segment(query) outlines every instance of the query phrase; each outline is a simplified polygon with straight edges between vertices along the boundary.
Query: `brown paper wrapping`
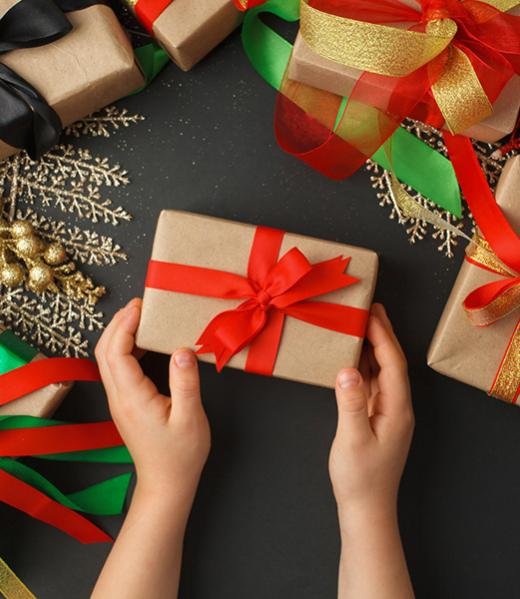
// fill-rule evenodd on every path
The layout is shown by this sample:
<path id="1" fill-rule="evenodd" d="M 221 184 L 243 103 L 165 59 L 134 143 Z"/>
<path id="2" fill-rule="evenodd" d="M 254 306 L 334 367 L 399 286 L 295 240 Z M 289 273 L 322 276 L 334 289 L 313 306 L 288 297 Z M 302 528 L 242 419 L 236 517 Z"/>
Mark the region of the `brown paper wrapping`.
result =
<path id="1" fill-rule="evenodd" d="M 360 70 L 348 67 L 319 55 L 310 48 L 299 32 L 296 39 L 287 74 L 290 79 L 343 96 L 349 96 L 361 74 Z M 513 131 L 520 106 L 520 77 L 515 75 L 508 83 L 494 104 L 493 114 L 478 124 L 468 129 L 464 134 L 473 138 L 489 143 L 495 142 Z"/>
<path id="2" fill-rule="evenodd" d="M 154 260 L 181 263 L 223 270 L 245 275 L 256 226 L 178 211 L 163 211 L 159 219 L 152 254 Z M 314 326 L 287 316 L 273 376 L 333 388 L 337 372 L 343 367 L 356 367 L 364 340 Z M 137 335 L 137 345 L 145 349 L 170 354 L 180 347 L 195 347 L 196 341 L 210 320 L 223 310 L 231 309 L 241 303 L 146 288 L 144 298 L 140 325 Z M 296 245 L 312 263 L 342 255 L 352 256 L 347 273 L 360 278 L 359 282 L 342 290 L 323 296 L 323 300 L 369 309 L 372 299 L 377 275 L 378 257 L 373 251 L 338 243 L 287 233 L 284 239 L 280 256 Z M 229 366 L 244 370 L 247 353 L 246 348 L 229 361 Z M 214 363 L 214 356 L 210 354 L 200 355 L 201 360 Z"/>
<path id="3" fill-rule="evenodd" d="M 174 0 L 154 22 L 153 31 L 155 37 L 176 64 L 185 71 L 189 70 L 221 42 L 241 23 L 242 13 L 236 9 L 231 0 Z"/>
<path id="4" fill-rule="evenodd" d="M 518 321 L 519 315 L 517 311 L 487 327 L 478 327 L 473 325 L 465 313 L 462 304 L 465 297 L 474 289 L 484 284 L 501 278 L 501 276 L 472 264 L 465 260 L 461 268 L 431 343 L 427 358 L 428 364 L 436 371 L 488 392 L 491 387 L 510 339 Z M 506 216 L 516 231 L 520 234 L 520 155 L 510 160 L 503 171 L 497 189 L 496 198 Z"/>
<path id="5" fill-rule="evenodd" d="M 55 42 L 40 47 L 16 50 L 0 56 L 0 60 L 35 87 L 59 115 L 65 126 L 131 93 L 144 84 L 144 79 L 135 61 L 132 47 L 112 10 L 105 5 L 96 5 L 83 10 L 67 13 L 67 17 L 74 27 L 73 31 Z M 19 151 L 0 140 L 0 160 Z M 11 0 L 0 0 L 0 15 L 4 14 L 15 2 Z"/>
<path id="6" fill-rule="evenodd" d="M 61 383 L 59 384 L 52 384 L 31 393 L 0 407 L 0 416 L 13 415 L 26 415 L 44 418 L 52 416 L 72 387 L 72 383 Z M 40 353 L 35 356 L 34 360 L 47 359 L 44 355 Z M 4 329 L 0 325 L 0 334 Z"/>

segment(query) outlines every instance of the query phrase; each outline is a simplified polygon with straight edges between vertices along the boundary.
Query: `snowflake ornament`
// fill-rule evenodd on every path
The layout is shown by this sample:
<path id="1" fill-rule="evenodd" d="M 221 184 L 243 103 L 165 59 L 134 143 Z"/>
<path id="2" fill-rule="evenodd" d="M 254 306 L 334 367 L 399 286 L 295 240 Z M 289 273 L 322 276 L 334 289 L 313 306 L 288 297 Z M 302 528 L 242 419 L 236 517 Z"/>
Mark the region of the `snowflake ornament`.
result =
<path id="1" fill-rule="evenodd" d="M 21 220 L 31 223 L 40 238 L 49 243 L 56 242 L 64 247 L 69 257 L 79 264 L 109 267 L 128 259 L 125 251 L 111 236 L 97 232 L 94 225 L 102 223 L 113 227 L 131 221 L 131 214 L 121 206 L 114 205 L 106 195 L 107 189 L 129 185 L 128 173 L 119 164 L 113 164 L 106 158 L 93 155 L 89 150 L 63 142 L 53 148 L 37 161 L 32 161 L 24 151 L 0 163 L 0 200 L 3 204 L 3 218 L 10 222 Z M 90 347 L 84 334 L 104 328 L 103 314 L 92 304 L 80 298 L 69 297 L 63 293 L 47 293 L 37 295 L 22 287 L 11 289 L 0 285 L 0 324 L 10 328 L 44 351 L 75 357 L 89 356 Z M 68 127 L 63 134 L 70 137 L 93 136 L 109 137 L 113 132 L 143 120 L 142 116 L 111 106 Z M 63 213 L 63 218 L 56 218 L 57 211 Z"/>

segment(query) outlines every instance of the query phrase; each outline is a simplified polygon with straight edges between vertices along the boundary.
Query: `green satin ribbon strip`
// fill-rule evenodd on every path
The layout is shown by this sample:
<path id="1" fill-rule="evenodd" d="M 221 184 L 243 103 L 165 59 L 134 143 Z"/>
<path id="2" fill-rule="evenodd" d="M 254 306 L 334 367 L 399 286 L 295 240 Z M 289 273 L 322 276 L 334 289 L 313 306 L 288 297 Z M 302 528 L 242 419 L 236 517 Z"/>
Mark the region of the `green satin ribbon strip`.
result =
<path id="1" fill-rule="evenodd" d="M 138 93 L 148 86 L 170 61 L 169 57 L 165 51 L 159 46 L 153 42 L 135 49 L 135 55 L 141 69 L 145 77 L 145 84 L 140 88 L 134 92 L 134 94 Z"/>
<path id="2" fill-rule="evenodd" d="M 401 182 L 411 187 L 440 207 L 457 216 L 461 216 L 461 198 L 458 183 L 450 161 L 432 148 L 404 129 L 400 128 L 394 133 L 392 141 L 393 155 L 392 160 L 396 175 Z M 262 78 L 275 89 L 280 90 L 285 72 L 292 52 L 292 45 L 263 22 L 260 18 L 261 13 L 268 12 L 288 22 L 299 21 L 299 0 L 270 0 L 264 4 L 248 11 L 245 16 L 242 31 L 242 38 L 244 49 L 252 65 Z M 380 148 L 371 158 L 383 168 L 391 170 L 391 166 L 383 148 Z"/>
<path id="3" fill-rule="evenodd" d="M 128 473 L 116 476 L 71 494 L 64 494 L 49 481 L 33 469 L 17 460 L 9 458 L 0 457 L 0 468 L 39 490 L 62 505 L 74 510 L 100 516 L 121 514 L 128 491 L 132 474 Z M 125 446 L 110 448 L 31 457 L 49 460 L 73 462 L 83 462 L 117 464 L 133 464 L 132 459 Z M 0 431 L 16 429 L 57 426 L 67 423 L 49 419 L 45 419 L 29 416 L 0 416 Z"/>
<path id="4" fill-rule="evenodd" d="M 27 364 L 37 355 L 38 351 L 15 335 L 11 330 L 5 330 L 0 333 L 0 375 L 4 374 Z"/>

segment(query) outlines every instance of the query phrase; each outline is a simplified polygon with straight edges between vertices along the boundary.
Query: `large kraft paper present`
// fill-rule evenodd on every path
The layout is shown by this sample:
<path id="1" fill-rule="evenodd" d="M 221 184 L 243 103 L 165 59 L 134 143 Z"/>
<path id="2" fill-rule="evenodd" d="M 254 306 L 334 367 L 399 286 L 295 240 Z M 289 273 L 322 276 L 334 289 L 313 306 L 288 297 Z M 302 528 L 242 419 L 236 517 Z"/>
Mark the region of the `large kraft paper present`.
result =
<path id="1" fill-rule="evenodd" d="M 468 257 L 481 265 L 465 260 L 461 268 L 431 343 L 427 358 L 428 363 L 434 370 L 463 382 L 474 386 L 507 401 L 519 401 L 517 396 L 520 383 L 520 315 L 518 309 L 488 326 L 480 327 L 472 324 L 463 307 L 463 302 L 467 295 L 475 289 L 490 282 L 505 278 L 496 272 L 496 268 L 486 253 L 481 254 L 482 262 L 476 255 L 474 246 L 469 247 Z M 496 199 L 505 215 L 518 234 L 520 234 L 520 156 L 516 156 L 508 162 L 502 173 L 496 192 Z"/>
<path id="2" fill-rule="evenodd" d="M 51 384 L 8 403 L 0 407 L 0 416 L 13 415 L 26 415 L 45 418 L 52 416 L 72 387 L 72 383 L 60 383 L 58 384 Z M 45 356 L 17 337 L 11 331 L 0 326 L 0 375 L 36 360 L 46 360 Z"/>
<path id="3" fill-rule="evenodd" d="M 262 240 L 279 237 L 281 244 L 275 253 L 279 265 L 288 261 L 288 252 L 301 263 L 300 251 L 312 265 L 344 257 L 351 257 L 341 268 L 341 276 L 351 278 L 351 284 L 308 301 L 329 302 L 320 305 L 331 318 L 337 308 L 328 308 L 332 303 L 345 311 L 340 324 L 354 334 L 347 334 L 302 320 L 298 310 L 309 307 L 301 304 L 293 306 L 297 311 L 288 313 L 282 326 L 279 349 L 271 371 L 265 372 L 249 366 L 254 345 L 258 356 L 257 338 L 231 358 L 227 365 L 236 368 L 332 388 L 337 374 L 342 367 L 354 367 L 358 365 L 363 342 L 364 330 L 377 278 L 378 258 L 373 251 L 343 244 L 220 219 L 178 211 L 163 211 L 159 219 L 145 289 L 141 320 L 137 336 L 137 345 L 145 349 L 170 354 L 180 347 L 198 348 L 197 341 L 210 321 L 224 311 L 234 310 L 244 299 L 226 299 L 170 290 L 182 288 L 186 279 L 192 276 L 190 269 L 186 275 L 177 273 L 178 264 L 225 271 L 219 279 L 226 279 L 228 273 L 248 277 L 251 255 L 262 246 Z M 277 319 L 277 310 L 272 307 L 271 288 L 262 284 L 257 287 L 253 301 L 267 306 L 268 324 Z M 199 355 L 203 361 L 215 363 L 215 356 L 209 352 Z M 161 282 L 151 266 L 158 263 L 164 271 Z M 207 277 L 198 274 L 200 284 L 205 285 Z M 227 331 L 233 336 L 236 328 Z M 265 347 L 265 354 L 272 349 Z"/>
<path id="4" fill-rule="evenodd" d="M 184 71 L 188 71 L 220 43 L 240 24 L 242 16 L 231 0 L 183 0 L 163 1 L 164 8 L 155 19 L 155 6 L 159 3 L 149 0 L 125 0 L 130 6 L 146 27 L 150 29 L 148 21 L 152 20 L 151 31 L 157 41 L 166 51 L 174 62 Z"/>
<path id="5" fill-rule="evenodd" d="M 2 55 L 0 61 L 9 67 L 33 86 L 57 113 L 65 126 L 133 92 L 144 84 L 144 78 L 136 63 L 130 42 L 112 10 L 108 7 L 100 4 L 66 14 L 74 29 L 62 38 L 40 47 L 18 49 Z M 0 160 L 20 151 L 0 141 Z M 0 0 L 0 17 L 15 4 L 15 0 Z"/>
<path id="6" fill-rule="evenodd" d="M 359 69 L 353 68 L 322 56 L 309 47 L 301 33 L 297 34 L 292 55 L 287 72 L 288 78 L 316 88 L 322 89 L 341 96 L 349 96 L 362 73 Z M 495 142 L 512 132 L 515 126 L 520 107 L 520 76 L 514 75 L 506 85 L 493 105 L 493 112 L 490 116 L 464 131 L 464 135 L 489 143 Z M 402 0 L 403 4 L 418 8 L 417 3 L 412 0 Z M 509 14 L 520 15 L 520 7 L 511 10 Z"/>

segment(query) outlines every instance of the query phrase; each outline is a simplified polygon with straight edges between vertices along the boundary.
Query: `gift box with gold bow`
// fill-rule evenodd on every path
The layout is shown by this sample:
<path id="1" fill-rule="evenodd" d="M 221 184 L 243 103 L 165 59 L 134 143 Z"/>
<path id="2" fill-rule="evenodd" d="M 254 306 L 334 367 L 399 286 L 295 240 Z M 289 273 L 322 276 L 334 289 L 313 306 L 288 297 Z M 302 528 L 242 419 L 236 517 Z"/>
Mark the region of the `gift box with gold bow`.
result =
<path id="1" fill-rule="evenodd" d="M 4 405 L 2 401 L 3 388 L 0 383 L 0 416 L 17 415 L 23 415 L 39 417 L 50 417 L 57 409 L 72 386 L 72 383 L 53 383 L 29 393 Z M 8 329 L 4 329 L 0 324 L 0 376 L 10 373 L 32 362 L 46 359 L 44 355 L 18 337 Z"/>
<path id="2" fill-rule="evenodd" d="M 195 2 L 191 0 L 125 0 L 146 30 L 150 32 L 178 66 L 184 71 L 188 71 L 231 33 L 241 23 L 241 15 L 231 0 L 199 0 Z"/>
<path id="3" fill-rule="evenodd" d="M 514 128 L 520 104 L 520 2 L 513 0 L 387 0 L 337 2 L 330 0 L 301 0 L 301 29 L 297 37 L 287 75 L 289 79 L 342 96 L 352 96 L 354 102 L 366 102 L 380 112 L 380 128 L 386 130 L 385 118 L 397 121 L 410 117 L 487 142 L 494 142 L 510 133 Z M 352 118 L 348 126 L 355 127 Z"/>
<path id="4" fill-rule="evenodd" d="M 428 353 L 428 364 L 436 371 L 486 391 L 491 395 L 512 403 L 518 403 L 520 388 L 520 273 L 500 260 L 489 243 L 479 237 L 467 249 L 467 254 L 437 328 Z M 511 159 L 504 169 L 497 188 L 496 199 L 505 216 L 518 237 L 516 241 L 520 246 L 520 155 Z M 505 234 L 498 230 L 499 243 L 507 243 Z"/>
<path id="5" fill-rule="evenodd" d="M 275 229 L 260 227 L 177 211 L 163 211 L 159 220 L 146 281 L 141 320 L 137 336 L 137 345 L 142 348 L 168 354 L 180 347 L 196 348 L 202 360 L 215 363 L 219 370 L 226 365 L 251 372 L 331 387 L 340 368 L 358 365 L 369 310 L 376 281 L 378 260 L 374 252 L 356 247 L 283 232 Z"/>
<path id="6" fill-rule="evenodd" d="M 0 0 L 0 101 L 2 113 L 0 119 L 0 160 L 25 148 L 33 158 L 38 158 L 57 142 L 62 128 L 136 90 L 144 84 L 144 78 L 135 61 L 132 46 L 112 10 L 107 6 L 91 0 Z"/>

